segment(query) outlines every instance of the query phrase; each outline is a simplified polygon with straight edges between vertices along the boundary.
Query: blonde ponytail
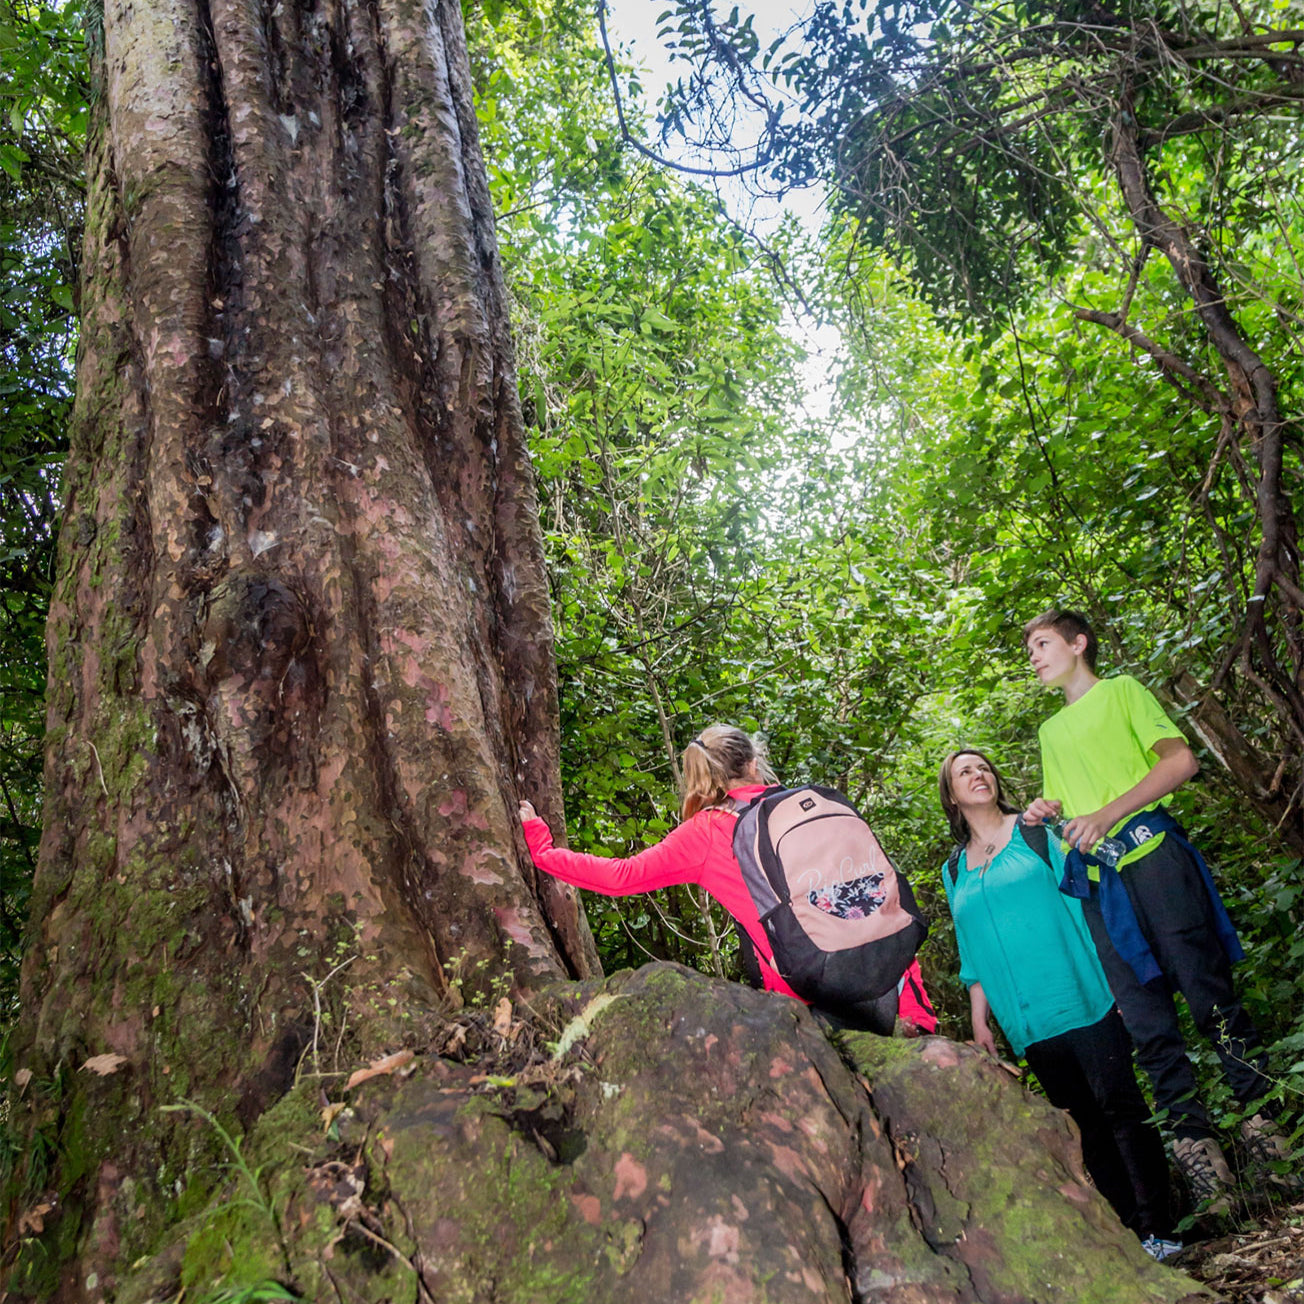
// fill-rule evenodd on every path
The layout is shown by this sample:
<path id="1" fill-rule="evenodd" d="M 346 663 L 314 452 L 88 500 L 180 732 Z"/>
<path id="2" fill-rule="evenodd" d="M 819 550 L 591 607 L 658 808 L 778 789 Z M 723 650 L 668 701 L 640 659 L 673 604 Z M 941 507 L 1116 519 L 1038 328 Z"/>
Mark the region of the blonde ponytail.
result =
<path id="1" fill-rule="evenodd" d="M 687 819 L 704 809 L 722 806 L 730 789 L 740 786 L 750 778 L 749 771 L 755 761 L 757 781 L 774 785 L 777 781 L 761 746 L 740 729 L 716 723 L 705 729 L 686 748 L 682 757 L 682 818 Z"/>

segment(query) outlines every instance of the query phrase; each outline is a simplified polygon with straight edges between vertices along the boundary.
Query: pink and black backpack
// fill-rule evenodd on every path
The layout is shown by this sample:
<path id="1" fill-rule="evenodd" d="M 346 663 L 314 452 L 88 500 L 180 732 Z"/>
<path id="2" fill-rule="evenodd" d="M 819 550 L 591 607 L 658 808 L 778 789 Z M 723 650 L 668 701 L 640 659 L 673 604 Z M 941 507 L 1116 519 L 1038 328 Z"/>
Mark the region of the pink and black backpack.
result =
<path id="1" fill-rule="evenodd" d="M 794 991 L 815 1006 L 834 1011 L 878 998 L 897 986 L 928 930 L 906 878 L 897 871 L 863 818 L 844 795 L 827 787 L 805 786 L 791 789 L 771 788 L 740 809 L 733 837 L 733 851 L 772 948 L 776 968 Z"/>

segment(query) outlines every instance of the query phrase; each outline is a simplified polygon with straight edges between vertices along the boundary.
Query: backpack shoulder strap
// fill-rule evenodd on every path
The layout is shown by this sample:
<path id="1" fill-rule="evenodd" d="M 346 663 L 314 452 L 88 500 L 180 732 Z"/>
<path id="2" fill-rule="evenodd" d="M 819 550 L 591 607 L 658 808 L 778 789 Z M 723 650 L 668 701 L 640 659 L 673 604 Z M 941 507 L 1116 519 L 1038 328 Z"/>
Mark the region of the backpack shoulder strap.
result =
<path id="1" fill-rule="evenodd" d="M 953 849 L 946 863 L 946 868 L 952 887 L 955 887 L 958 877 L 958 865 L 960 857 L 963 852 L 963 847 L 957 844 Z"/>
<path id="2" fill-rule="evenodd" d="M 1048 828 L 1044 823 L 1029 825 L 1020 821 L 1019 829 L 1027 845 L 1049 868 L 1053 868 L 1049 846 Z"/>
<path id="3" fill-rule="evenodd" d="M 750 937 L 739 921 L 734 917 L 732 924 L 737 937 L 739 961 L 745 978 L 749 985 L 756 989 L 762 989 L 764 985 L 760 957 Z"/>

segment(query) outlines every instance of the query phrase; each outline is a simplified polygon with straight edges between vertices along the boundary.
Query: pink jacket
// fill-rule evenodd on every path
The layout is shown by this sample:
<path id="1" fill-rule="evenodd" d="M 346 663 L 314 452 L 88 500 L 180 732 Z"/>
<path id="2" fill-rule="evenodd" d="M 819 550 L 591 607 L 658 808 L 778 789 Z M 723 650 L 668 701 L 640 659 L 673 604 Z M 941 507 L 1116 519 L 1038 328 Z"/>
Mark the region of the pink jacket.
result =
<path id="1" fill-rule="evenodd" d="M 924 988 L 921 970 L 917 958 L 904 973 L 899 996 L 899 1018 L 913 1023 L 924 1033 L 933 1034 L 937 1031 L 938 1020 L 930 1000 Z"/>
<path id="2" fill-rule="evenodd" d="M 631 857 L 609 858 L 553 847 L 550 829 L 541 817 L 524 821 L 524 836 L 536 867 L 573 885 L 614 897 L 649 891 L 674 884 L 693 883 L 705 888 L 745 930 L 763 961 L 760 967 L 765 988 L 800 999 L 774 969 L 771 948 L 732 851 L 732 838 L 737 816 L 727 810 L 708 808 L 688 819 L 656 844 Z M 728 796 L 745 803 L 766 790 L 767 785 L 756 784 L 733 788 Z"/>

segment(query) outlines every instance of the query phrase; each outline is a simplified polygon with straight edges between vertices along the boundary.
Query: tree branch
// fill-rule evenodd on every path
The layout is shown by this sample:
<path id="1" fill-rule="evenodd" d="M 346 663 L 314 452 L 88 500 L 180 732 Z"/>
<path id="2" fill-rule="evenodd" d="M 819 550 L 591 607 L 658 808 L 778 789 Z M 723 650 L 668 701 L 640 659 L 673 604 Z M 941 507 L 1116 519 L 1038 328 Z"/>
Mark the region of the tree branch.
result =
<path id="1" fill-rule="evenodd" d="M 1076 319 L 1092 322 L 1105 327 L 1150 356 L 1159 364 L 1167 379 L 1187 397 L 1207 412 L 1230 412 L 1230 400 L 1218 387 L 1180 358 L 1125 321 L 1122 314 L 1082 308 L 1075 308 Z"/>
<path id="2" fill-rule="evenodd" d="M 1304 87 L 1296 89 L 1257 93 L 1252 93 L 1227 105 L 1182 114 L 1160 129 L 1144 132 L 1138 139 L 1143 152 L 1170 139 L 1221 125 L 1244 114 L 1304 101 Z"/>
<path id="3" fill-rule="evenodd" d="M 689 175 L 723 178 L 741 176 L 758 171 L 770 160 L 758 144 L 755 160 L 731 168 L 699 167 L 674 161 L 652 150 L 630 131 L 626 119 L 613 55 L 606 24 L 607 0 L 599 0 L 598 9 L 599 28 L 622 140 L 637 152 L 661 166 Z M 778 114 L 772 111 L 766 126 L 766 132 L 772 131 Z"/>

